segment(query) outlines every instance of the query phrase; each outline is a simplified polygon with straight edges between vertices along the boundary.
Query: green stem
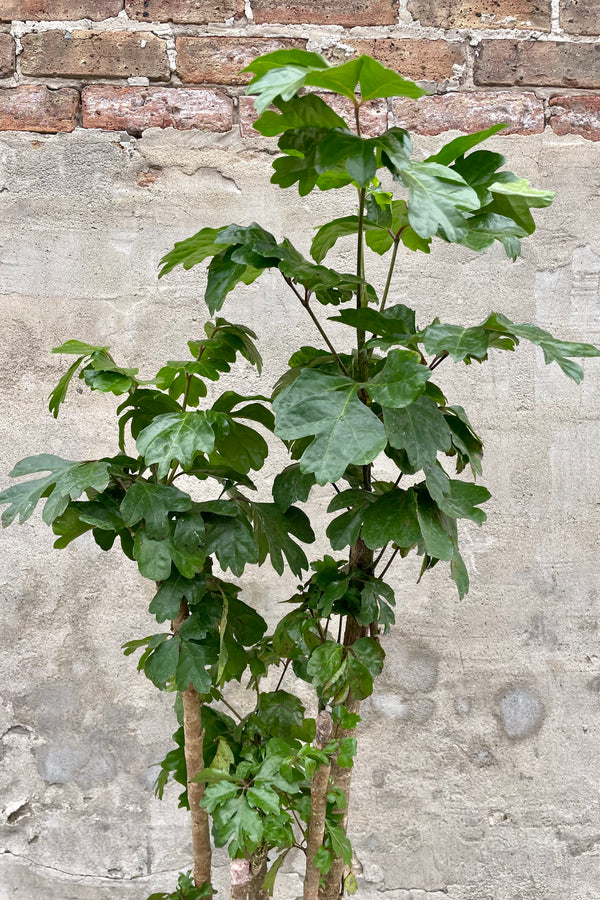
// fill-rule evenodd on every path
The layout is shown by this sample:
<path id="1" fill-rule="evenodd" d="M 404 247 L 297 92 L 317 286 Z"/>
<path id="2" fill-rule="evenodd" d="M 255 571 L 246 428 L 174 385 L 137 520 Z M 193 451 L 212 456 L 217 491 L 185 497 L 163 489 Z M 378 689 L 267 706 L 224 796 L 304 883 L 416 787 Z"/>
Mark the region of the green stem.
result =
<path id="1" fill-rule="evenodd" d="M 379 310 L 381 313 L 385 308 L 390 288 L 398 251 L 400 240 L 399 234 L 394 241 L 393 251 L 389 268 L 386 282 Z"/>
<path id="2" fill-rule="evenodd" d="M 357 249 L 357 258 L 356 273 L 358 278 L 363 279 L 364 275 L 364 246 L 363 241 L 364 225 L 363 227 L 366 196 L 366 189 L 362 188 L 359 192 L 358 226 Z M 359 328 L 357 332 L 358 365 L 359 377 L 362 381 L 368 380 L 368 358 L 364 349 L 366 336 L 364 330 Z M 356 301 L 357 309 L 361 309 L 366 307 L 367 303 L 366 293 L 364 289 L 364 284 L 360 283 L 357 288 L 357 299 Z"/>

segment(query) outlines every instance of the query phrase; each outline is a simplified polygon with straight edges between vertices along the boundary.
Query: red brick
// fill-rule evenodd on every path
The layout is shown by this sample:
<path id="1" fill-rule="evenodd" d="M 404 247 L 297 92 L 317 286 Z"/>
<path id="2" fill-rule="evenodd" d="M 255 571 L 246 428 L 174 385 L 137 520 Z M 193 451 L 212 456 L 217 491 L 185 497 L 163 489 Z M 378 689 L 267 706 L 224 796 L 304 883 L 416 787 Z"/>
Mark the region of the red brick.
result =
<path id="1" fill-rule="evenodd" d="M 380 134 L 387 129 L 387 105 L 385 100 L 376 100 L 365 104 L 361 109 L 361 131 L 364 136 L 372 136 Z M 251 126 L 257 117 L 254 106 L 254 98 L 247 96 L 241 96 L 239 100 L 240 133 L 245 137 L 259 135 Z M 333 94 L 318 93 L 318 95 L 327 101 L 331 106 L 347 123 L 351 130 L 355 130 L 354 117 L 354 107 L 349 99 Z"/>
<path id="2" fill-rule="evenodd" d="M 15 46 L 13 38 L 8 34 L 0 33 L 0 77 L 13 74 L 14 70 L 15 52 Z"/>
<path id="3" fill-rule="evenodd" d="M 556 42 L 552 41 L 518 42 L 507 40 L 484 40 L 475 62 L 474 79 L 476 84 L 505 85 L 553 86 L 592 88 L 600 87 L 600 44 Z"/>
<path id="4" fill-rule="evenodd" d="M 434 135 L 451 130 L 473 133 L 499 123 L 506 123 L 511 126 L 503 130 L 502 134 L 533 134 L 543 132 L 545 124 L 543 102 L 530 93 L 491 92 L 487 93 L 466 92 L 427 96 L 416 101 L 404 98 L 395 98 L 392 102 L 392 111 L 395 124 L 420 134 Z"/>
<path id="5" fill-rule="evenodd" d="M 409 0 L 408 7 L 410 13 L 421 25 L 445 28 L 512 28 L 551 31 L 551 0 Z"/>
<path id="6" fill-rule="evenodd" d="M 351 57 L 343 51 L 346 46 L 351 47 L 355 54 L 364 54 L 372 56 L 386 66 L 395 70 L 405 77 L 417 81 L 427 81 L 440 82 L 454 77 L 453 65 L 462 66 L 465 61 L 465 51 L 463 45 L 458 42 L 449 42 L 442 40 L 382 38 L 382 39 L 344 41 L 343 47 L 327 51 L 324 55 L 331 63 L 338 64 Z"/>
<path id="7" fill-rule="evenodd" d="M 338 0 L 282 0 L 251 0 L 252 8 L 255 22 L 259 24 L 267 23 L 288 24 L 328 24 L 349 27 L 363 25 L 379 25 L 396 24 L 398 20 L 398 0 L 346 0 L 342 2 Z"/>
<path id="8" fill-rule="evenodd" d="M 18 87 L 0 90 L 0 131 L 26 131 L 44 133 L 71 132 L 76 127 L 79 107 L 79 94 L 75 89 L 63 88 L 59 90 L 51 90 L 41 85 L 23 85 Z"/>
<path id="9" fill-rule="evenodd" d="M 569 34 L 600 35 L 600 11 L 597 0 L 561 0 L 560 7 L 560 26 Z"/>
<path id="10" fill-rule="evenodd" d="M 600 95 L 572 95 L 554 97 L 549 101 L 550 109 L 550 124 L 554 132 L 559 135 L 576 134 L 592 141 L 600 141 Z"/>
<path id="11" fill-rule="evenodd" d="M 21 69 L 24 75 L 39 76 L 106 77 L 122 78 L 132 76 L 146 76 L 152 80 L 169 80 L 170 72 L 165 41 L 148 32 L 112 32 L 76 31 L 71 33 L 55 30 L 34 34 L 27 34 L 22 37 L 23 53 L 21 60 Z"/>
<path id="12" fill-rule="evenodd" d="M 244 10 L 244 0 L 126 0 L 125 9 L 129 18 L 150 22 L 164 22 L 171 21 L 175 23 L 194 24 L 204 24 L 221 22 L 231 18 L 239 18 L 243 16 Z"/>
<path id="13" fill-rule="evenodd" d="M 129 130 L 139 132 L 151 127 L 167 128 L 172 127 L 182 130 L 196 128 L 225 133 L 233 128 L 232 101 L 222 92 L 199 88 L 153 87 L 94 85 L 84 89 L 82 95 L 83 127 L 110 130 Z"/>
<path id="14" fill-rule="evenodd" d="M 0 20 L 4 21 L 21 20 L 76 20 L 85 18 L 95 21 L 117 16 L 122 7 L 122 0 L 0 0 Z"/>
<path id="15" fill-rule="evenodd" d="M 184 83 L 249 84 L 252 74 L 238 75 L 239 71 L 244 68 L 258 55 L 285 48 L 294 47 L 303 49 L 307 46 L 305 40 L 271 38 L 215 37 L 180 37 L 176 39 L 177 59 L 177 73 Z"/>

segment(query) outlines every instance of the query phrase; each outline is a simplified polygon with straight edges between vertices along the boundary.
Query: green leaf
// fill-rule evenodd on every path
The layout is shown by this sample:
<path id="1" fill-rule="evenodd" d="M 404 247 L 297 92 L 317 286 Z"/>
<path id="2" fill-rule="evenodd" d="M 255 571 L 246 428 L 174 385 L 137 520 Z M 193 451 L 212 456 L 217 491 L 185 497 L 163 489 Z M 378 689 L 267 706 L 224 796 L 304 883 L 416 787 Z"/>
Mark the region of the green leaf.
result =
<path id="1" fill-rule="evenodd" d="M 245 795 L 229 799 L 224 805 L 216 808 L 213 814 L 213 819 L 215 827 L 215 839 L 218 847 L 230 841 L 228 849 L 230 857 L 234 858 L 248 851 L 252 852 L 259 845 L 263 832 L 262 821 L 257 811 L 250 806 Z"/>
<path id="2" fill-rule="evenodd" d="M 271 866 L 266 875 L 263 882 L 263 889 L 269 893 L 269 896 L 273 896 L 276 877 L 291 848 L 288 848 L 279 856 Z"/>
<path id="3" fill-rule="evenodd" d="M 330 64 L 318 53 L 312 52 L 297 48 L 287 48 L 260 55 L 255 58 L 246 68 L 242 69 L 240 74 L 248 72 L 254 73 L 255 77 L 259 78 L 272 69 L 290 65 L 308 70 L 328 68 Z M 249 89 L 247 93 L 254 93 Z"/>
<path id="4" fill-rule="evenodd" d="M 207 530 L 206 544 L 204 549 L 207 556 L 215 554 L 223 570 L 230 569 L 234 575 L 239 576 L 243 573 L 246 564 L 258 564 L 259 554 L 250 523 L 245 519 L 235 517 L 219 519 L 210 525 Z"/>
<path id="5" fill-rule="evenodd" d="M 42 517 L 45 524 L 50 524 L 56 517 L 64 512 L 70 500 L 75 500 L 85 492 L 91 491 L 98 492 L 103 492 L 108 485 L 110 478 L 109 470 L 111 465 L 111 460 L 100 460 L 86 463 L 78 463 L 69 468 L 63 469 L 56 479 L 55 486 L 44 507 Z"/>
<path id="6" fill-rule="evenodd" d="M 257 716 L 267 727 L 269 733 L 276 737 L 287 739 L 292 737 L 292 729 L 301 728 L 304 720 L 304 707 L 297 697 L 283 690 L 278 690 L 273 692 L 263 692 L 260 696 L 257 711 Z"/>
<path id="7" fill-rule="evenodd" d="M 426 162 L 432 162 L 445 166 L 462 156 L 475 146 L 481 143 L 501 130 L 508 126 L 505 124 L 496 124 L 484 130 L 479 131 L 469 135 L 459 137 L 451 141 L 445 145 L 434 155 L 427 158 Z"/>
<path id="8" fill-rule="evenodd" d="M 152 600 L 149 609 L 150 613 L 156 616 L 158 622 L 175 619 L 179 613 L 182 600 L 186 601 L 189 606 L 198 603 L 206 593 L 206 585 L 203 577 L 190 580 L 175 572 L 171 577 L 162 583 Z"/>
<path id="9" fill-rule="evenodd" d="M 409 548 L 421 541 L 421 534 L 417 519 L 415 495 L 413 489 L 403 490 L 395 488 L 378 497 L 375 502 L 366 509 L 363 516 L 363 525 L 362 536 L 368 548 L 375 549 L 385 546 L 390 541 L 402 548 Z"/>
<path id="10" fill-rule="evenodd" d="M 278 794 L 269 787 L 265 785 L 257 785 L 248 789 L 246 795 L 250 805 L 260 810 L 267 815 L 278 815 L 280 812 L 280 800 Z"/>
<path id="11" fill-rule="evenodd" d="M 305 84 L 328 89 L 354 100 L 356 88 L 360 86 L 361 104 L 373 99 L 399 96 L 410 97 L 415 99 L 425 95 L 425 91 L 412 82 L 404 79 L 395 72 L 368 56 L 362 55 L 357 58 L 323 71 L 312 72 L 306 79 Z"/>
<path id="12" fill-rule="evenodd" d="M 301 472 L 299 464 L 295 463 L 286 468 L 275 477 L 272 490 L 273 498 L 283 512 L 296 502 L 306 502 L 311 490 L 315 483 L 314 474 Z"/>
<path id="13" fill-rule="evenodd" d="M 450 570 L 452 579 L 456 582 L 460 600 L 462 600 L 468 592 L 469 588 L 469 575 L 460 552 L 455 548 L 454 556 L 450 563 Z"/>
<path id="14" fill-rule="evenodd" d="M 258 642 L 262 637 L 267 629 L 267 625 L 264 619 L 251 607 L 242 601 L 233 596 L 229 598 L 229 606 L 227 624 L 229 629 L 237 641 L 244 646 L 250 646 Z"/>
<path id="15" fill-rule="evenodd" d="M 263 437 L 255 430 L 230 418 L 227 433 L 218 433 L 215 440 L 214 453 L 211 457 L 211 462 L 221 461 L 235 470 L 245 475 L 252 470 L 259 470 L 263 466 L 268 453 L 268 447 Z"/>
<path id="16" fill-rule="evenodd" d="M 426 491 L 418 491 L 417 496 L 417 516 L 427 554 L 439 560 L 452 560 L 454 556 L 454 546 L 452 540 L 445 527 L 442 513 Z"/>
<path id="17" fill-rule="evenodd" d="M 350 843 L 343 828 L 337 825 L 332 825 L 326 824 L 326 833 L 330 840 L 332 849 L 336 857 L 341 857 L 346 865 L 350 866 L 352 862 L 352 851 Z"/>
<path id="18" fill-rule="evenodd" d="M 321 846 L 316 852 L 313 860 L 316 868 L 325 876 L 330 870 L 334 860 L 334 855 L 332 851 L 328 850 Z"/>
<path id="19" fill-rule="evenodd" d="M 82 521 L 78 509 L 73 506 L 68 506 L 64 513 L 56 518 L 52 524 L 52 530 L 58 537 L 54 544 L 55 549 L 62 549 L 78 537 L 90 530 L 92 526 Z"/>
<path id="20" fill-rule="evenodd" d="M 254 527 L 254 537 L 259 550 L 259 564 L 263 563 L 268 553 L 274 569 L 279 575 L 283 574 L 285 557 L 292 572 L 299 577 L 308 566 L 306 555 L 291 536 L 308 543 L 314 542 L 315 536 L 305 513 L 294 507 L 288 508 L 284 513 L 276 503 L 252 503 L 251 508 Z"/>
<path id="21" fill-rule="evenodd" d="M 93 345 L 76 340 L 69 340 L 59 346 L 52 349 L 52 354 L 64 354 L 80 356 L 86 356 L 96 352 L 107 353 L 110 348 L 106 346 Z"/>
<path id="22" fill-rule="evenodd" d="M 334 112 L 326 102 L 315 94 L 307 94 L 301 97 L 296 96 L 287 101 L 276 99 L 275 104 L 281 113 L 267 110 L 254 122 L 253 128 L 266 137 L 278 135 L 288 130 L 299 128 L 346 128 L 346 122 Z"/>
<path id="23" fill-rule="evenodd" d="M 204 808 L 212 815 L 216 809 L 238 794 L 240 789 L 237 784 L 226 780 L 221 780 L 206 787 L 200 805 Z"/>
<path id="24" fill-rule="evenodd" d="M 320 227 L 313 238 L 310 251 L 313 258 L 317 263 L 321 262 L 336 243 L 339 238 L 346 236 L 357 234 L 359 229 L 359 216 L 352 215 L 333 220 Z M 365 232 L 374 231 L 389 235 L 388 230 L 367 219 L 363 219 L 363 228 Z"/>
<path id="25" fill-rule="evenodd" d="M 350 648 L 351 654 L 369 671 L 370 675 L 374 677 L 380 674 L 384 665 L 385 654 L 379 642 L 370 637 L 363 637 L 354 642 Z"/>
<path id="26" fill-rule="evenodd" d="M 58 383 L 49 396 L 49 410 L 56 419 L 58 416 L 60 405 L 64 402 L 70 381 L 79 367 L 85 356 L 80 356 L 60 379 Z"/>
<path id="27" fill-rule="evenodd" d="M 400 343 L 412 343 L 416 331 L 415 312 L 401 303 L 387 308 L 383 313 L 370 308 L 356 309 L 344 309 L 336 317 L 330 317 L 331 321 L 340 322 L 354 328 L 358 328 L 382 336 L 391 342 Z"/>
<path id="28" fill-rule="evenodd" d="M 148 466 L 157 464 L 159 478 L 163 478 L 167 475 L 172 464 L 178 462 L 184 470 L 192 468 L 194 459 L 198 453 L 211 453 L 214 447 L 215 437 L 213 430 L 203 411 L 190 411 L 160 415 L 140 432 L 136 442 L 137 448 Z"/>
<path id="29" fill-rule="evenodd" d="M 340 742 L 340 748 L 336 757 L 336 764 L 342 768 L 352 768 L 354 764 L 354 757 L 356 756 L 357 748 L 357 742 L 356 738 L 350 737 L 345 737 Z"/>
<path id="30" fill-rule="evenodd" d="M 171 557 L 167 543 L 163 541 L 156 541 L 149 538 L 142 527 L 136 533 L 134 543 L 134 557 L 137 561 L 140 572 L 143 576 L 155 581 L 167 580 L 171 572 Z"/>
<path id="31" fill-rule="evenodd" d="M 483 360 L 487 354 L 490 338 L 489 334 L 482 326 L 466 327 L 453 325 L 439 324 L 435 323 L 427 327 L 423 333 L 423 342 L 426 352 L 430 354 L 440 355 L 447 352 L 456 362 L 471 356 Z"/>
<path id="32" fill-rule="evenodd" d="M 380 421 L 360 400 L 357 395 L 359 385 L 348 378 L 328 375 L 314 370 L 305 370 L 289 387 L 278 395 L 273 404 L 276 418 L 275 434 L 287 440 L 317 435 L 301 456 L 300 465 L 302 472 L 313 472 L 319 484 L 334 482 L 340 478 L 349 464 L 364 465 L 374 460 L 384 448 L 386 443 L 385 433 Z"/>
<path id="33" fill-rule="evenodd" d="M 324 689 L 330 684 L 335 682 L 337 678 L 343 663 L 344 653 L 344 649 L 337 643 L 332 641 L 328 641 L 314 648 L 308 661 L 307 669 L 307 673 L 312 682 L 317 688 Z"/>
<path id="34" fill-rule="evenodd" d="M 479 209 L 479 200 L 476 193 L 456 171 L 434 163 L 426 163 L 412 162 L 399 171 L 399 176 L 409 189 L 408 210 L 409 221 L 415 232 L 423 238 L 434 237 L 441 228 L 449 241 L 457 241 L 466 235 L 467 229 L 463 212 Z"/>
<path id="35" fill-rule="evenodd" d="M 181 644 L 179 658 L 176 669 L 176 686 L 181 691 L 186 690 L 191 682 L 199 694 L 206 694 L 210 691 L 212 680 L 205 667 L 216 662 L 217 658 L 216 648 L 212 645 L 205 645 L 183 640 Z"/>
<path id="36" fill-rule="evenodd" d="M 384 365 L 364 386 L 372 399 L 383 407 L 400 408 L 408 406 L 422 394 L 425 388 L 425 384 L 432 374 L 428 367 L 422 364 L 419 353 L 407 350 L 400 350 L 394 349 L 389 352 Z"/>
<path id="37" fill-rule="evenodd" d="M 146 675 L 155 685 L 161 689 L 170 677 L 174 675 L 178 662 L 181 642 L 178 636 L 173 636 L 163 641 L 148 657 L 145 662 L 144 669 Z"/>
<path id="38" fill-rule="evenodd" d="M 438 451 L 447 452 L 451 447 L 451 431 L 444 416 L 433 401 L 426 396 L 422 395 L 410 405 L 402 409 L 384 409 L 384 422 L 389 441 L 392 447 L 406 451 L 410 462 L 418 469 L 435 461 Z"/>
<path id="39" fill-rule="evenodd" d="M 191 498 L 174 486 L 151 483 L 139 477 L 127 491 L 122 501 L 120 510 L 123 521 L 127 526 L 134 526 L 143 520 L 148 537 L 154 540 L 161 540 L 167 537 L 170 531 L 170 522 L 169 513 L 176 511 L 181 512 L 190 509 L 192 505 Z"/>
<path id="40" fill-rule="evenodd" d="M 556 362 L 567 376 L 580 383 L 583 378 L 583 371 L 581 367 L 571 361 L 571 357 L 600 357 L 600 349 L 590 344 L 564 341 L 556 339 L 548 332 L 534 325 L 514 323 L 504 315 L 493 312 L 483 324 L 482 328 L 512 336 L 517 342 L 521 339 L 527 340 L 535 345 L 540 346 L 543 351 L 546 364 Z"/>
<path id="41" fill-rule="evenodd" d="M 200 263 L 206 258 L 222 251 L 223 247 L 215 243 L 222 229 L 204 228 L 193 236 L 182 241 L 175 243 L 174 248 L 161 259 L 160 263 L 162 267 L 159 273 L 159 278 L 169 273 L 175 266 L 181 265 L 187 270 Z"/>

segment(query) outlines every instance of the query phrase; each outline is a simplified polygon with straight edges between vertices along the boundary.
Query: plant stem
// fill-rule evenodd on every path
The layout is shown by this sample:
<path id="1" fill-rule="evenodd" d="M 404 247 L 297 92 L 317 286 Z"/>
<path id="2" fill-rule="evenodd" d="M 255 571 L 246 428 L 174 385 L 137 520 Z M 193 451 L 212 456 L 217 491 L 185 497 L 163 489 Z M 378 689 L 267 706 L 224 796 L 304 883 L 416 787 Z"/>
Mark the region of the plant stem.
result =
<path id="1" fill-rule="evenodd" d="M 395 238 L 390 265 L 388 271 L 387 278 L 379 310 L 381 313 L 385 308 L 390 288 L 395 265 L 400 241 L 400 234 Z"/>
<path id="2" fill-rule="evenodd" d="M 432 371 L 436 369 L 448 356 L 448 352 L 443 350 L 443 353 L 435 357 L 433 361 L 430 363 L 429 368 Z"/>
<path id="3" fill-rule="evenodd" d="M 325 831 L 327 801 L 331 764 L 330 759 L 327 764 L 322 764 L 318 766 L 313 775 L 311 782 L 311 811 L 307 834 L 306 865 L 303 896 L 304 900 L 319 900 L 319 883 L 321 875 L 320 871 L 314 864 L 314 856 L 322 845 Z M 330 712 L 323 711 L 318 714 L 316 722 L 316 736 L 312 746 L 322 751 L 330 739 L 333 728 L 333 722 Z"/>
<path id="4" fill-rule="evenodd" d="M 364 279 L 364 261 L 363 228 L 366 196 L 366 188 L 361 188 L 359 193 L 357 256 L 356 273 L 358 278 Z M 364 350 L 366 334 L 364 330 L 359 328 L 357 332 L 358 365 L 359 373 L 359 378 L 363 381 L 368 380 L 368 359 Z M 357 297 L 356 304 L 358 310 L 366 307 L 367 303 L 366 293 L 364 289 L 364 284 L 360 283 L 357 287 Z"/>
<path id="5" fill-rule="evenodd" d="M 299 300 L 301 304 L 305 309 L 309 315 L 336 361 L 342 372 L 349 377 L 349 373 L 323 328 L 310 306 L 308 295 L 303 298 L 297 290 L 290 279 L 284 276 L 285 281 Z"/>
<path id="6" fill-rule="evenodd" d="M 184 750 L 186 763 L 188 800 L 190 808 L 193 850 L 193 876 L 196 887 L 200 890 L 204 884 L 211 882 L 211 851 L 208 812 L 199 805 L 204 793 L 204 785 L 191 781 L 193 777 L 204 769 L 203 748 L 204 735 L 201 718 L 201 704 L 198 694 L 191 681 L 186 690 L 182 691 L 184 740 Z M 172 632 L 176 635 L 182 623 L 189 615 L 189 609 L 185 601 L 181 601 L 179 614 L 172 624 Z"/>
<path id="7" fill-rule="evenodd" d="M 396 556 L 399 551 L 399 548 L 396 548 L 378 578 L 382 578 L 387 572 L 394 560 Z"/>

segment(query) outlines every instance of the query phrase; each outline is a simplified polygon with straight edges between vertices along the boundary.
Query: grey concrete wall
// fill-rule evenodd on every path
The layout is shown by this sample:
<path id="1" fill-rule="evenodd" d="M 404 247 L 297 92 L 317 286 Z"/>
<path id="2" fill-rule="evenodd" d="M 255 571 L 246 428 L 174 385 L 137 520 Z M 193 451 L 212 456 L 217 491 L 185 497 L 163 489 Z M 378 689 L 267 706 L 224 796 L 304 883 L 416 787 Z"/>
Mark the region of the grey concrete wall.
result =
<path id="1" fill-rule="evenodd" d="M 486 442 L 484 482 L 493 493 L 487 526 L 462 529 L 473 589 L 461 603 L 442 564 L 416 587 L 417 560 L 409 560 L 397 571 L 398 625 L 384 644 L 389 658 L 374 695 L 365 705 L 352 806 L 352 839 L 363 869 L 362 896 L 406 900 L 600 900 L 600 674 L 598 562 L 600 547 L 600 363 L 591 360 L 580 388 L 546 365 L 533 348 L 523 347 L 513 356 L 496 353 L 485 367 L 441 366 L 438 379 L 452 400 L 466 406 Z M 46 411 L 47 396 L 65 365 L 48 350 L 69 337 L 110 344 L 119 358 L 150 374 L 162 363 L 179 355 L 204 322 L 201 273 L 175 273 L 158 283 L 156 261 L 174 242 L 203 226 L 258 219 L 279 236 L 287 234 L 307 252 L 310 227 L 349 210 L 351 195 L 324 194 L 303 199 L 268 185 L 269 144 L 189 132 L 147 131 L 141 139 L 79 130 L 70 135 L 3 134 L 0 139 L 1 485 L 15 460 L 43 450 L 78 459 L 115 450 L 114 398 L 73 391 L 58 422 Z M 152 796 L 153 764 L 167 751 L 175 724 L 168 697 L 160 695 L 120 653 L 121 642 L 154 630 L 147 608 L 152 589 L 118 553 L 104 554 L 86 537 L 60 553 L 52 550 L 52 535 L 37 516 L 0 536 L 0 900 L 142 900 L 154 890 L 173 887 L 174 873 L 189 866 L 186 815 L 176 809 L 175 790 L 161 804 Z M 406 253 L 394 287 L 394 299 L 416 306 L 422 323 L 437 314 L 445 321 L 475 323 L 492 309 L 551 328 L 565 337 L 600 341 L 600 146 L 547 133 L 540 136 L 495 138 L 516 171 L 559 193 L 555 205 L 538 216 L 539 228 L 514 266 L 496 249 L 484 256 L 440 244 L 429 258 Z M 263 391 L 277 378 L 292 348 L 317 336 L 273 274 L 229 298 L 226 316 L 261 330 L 267 363 Z M 247 571 L 246 594 L 271 620 L 294 580 L 274 578 L 266 568 Z M 281 899 L 300 893 L 295 860 L 289 864 L 278 892 Z M 323 519 L 328 496 L 322 489 L 311 505 Z M 248 393 L 259 385 L 249 368 L 242 373 Z M 282 457 L 275 456 L 264 473 L 268 483 Z M 226 859 L 219 858 L 219 887 L 226 883 Z M 419 143 L 423 152 L 443 142 L 432 138 Z"/>

